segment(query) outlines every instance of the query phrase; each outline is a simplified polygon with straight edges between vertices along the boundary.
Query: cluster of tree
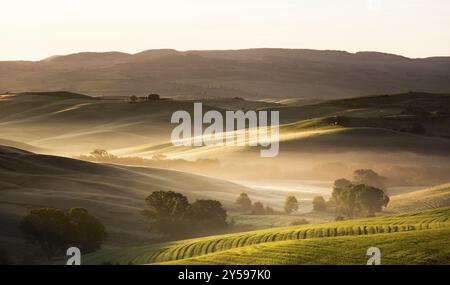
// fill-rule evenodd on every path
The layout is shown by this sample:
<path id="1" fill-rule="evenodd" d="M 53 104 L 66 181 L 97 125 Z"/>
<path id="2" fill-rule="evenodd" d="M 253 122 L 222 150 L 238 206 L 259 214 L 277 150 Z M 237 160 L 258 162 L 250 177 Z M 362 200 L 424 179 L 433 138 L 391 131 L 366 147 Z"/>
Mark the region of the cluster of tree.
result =
<path id="1" fill-rule="evenodd" d="M 150 94 L 147 96 L 143 97 L 139 97 L 135 95 L 130 96 L 129 101 L 131 103 L 137 103 L 139 101 L 156 101 L 161 100 L 160 95 L 156 94 L 152 93 L 154 94 Z"/>
<path id="2" fill-rule="evenodd" d="M 20 229 L 24 236 L 26 242 L 38 245 L 46 255 L 48 259 L 64 254 L 67 249 L 72 246 L 78 247 L 82 253 L 88 253 L 100 249 L 101 245 L 106 238 L 107 234 L 104 226 L 97 218 L 90 214 L 86 209 L 80 208 L 73 208 L 66 212 L 62 210 L 54 208 L 42 208 L 32 210 L 24 218 L 20 225 Z"/>
<path id="3" fill-rule="evenodd" d="M 187 160 L 178 158 L 176 159 L 166 158 L 168 157 L 161 153 L 154 154 L 151 158 L 147 158 L 136 156 L 135 157 L 129 156 L 123 157 L 115 155 L 111 153 L 104 149 L 96 149 L 87 155 L 81 155 L 74 158 L 89 161 L 111 163 L 133 165 L 157 167 L 174 168 L 181 170 L 187 170 L 191 171 L 196 170 L 205 170 L 213 168 L 217 169 L 220 164 L 218 159 L 207 159 Z"/>
<path id="4" fill-rule="evenodd" d="M 340 216 L 344 215 L 350 217 L 357 215 L 355 214 L 361 215 L 372 216 L 377 212 L 381 212 L 383 207 L 386 207 L 389 202 L 389 198 L 382 189 L 362 184 L 354 184 L 348 180 L 344 179 L 340 179 L 335 181 L 335 182 L 332 194 L 332 199 L 335 205 L 337 215 Z"/>
<path id="5" fill-rule="evenodd" d="M 239 211 L 245 212 L 249 213 L 253 215 L 272 215 L 276 213 L 270 206 L 264 206 L 261 202 L 257 202 L 253 203 L 252 202 L 249 197 L 246 193 L 241 193 L 237 199 L 235 203 Z M 288 196 L 285 201 L 284 207 L 285 213 L 289 214 L 293 212 L 298 210 L 299 207 L 297 199 L 293 196 Z"/>
<path id="6" fill-rule="evenodd" d="M 369 199 L 369 195 L 378 195 L 380 200 L 387 203 L 385 199 L 389 199 L 386 194 L 386 188 L 387 179 L 370 169 L 359 169 L 354 171 L 352 181 L 348 180 L 344 178 L 336 180 L 334 183 L 334 195 L 328 202 L 321 196 L 315 196 L 312 203 L 314 211 L 321 212 L 326 211 L 331 207 L 336 208 L 336 210 L 342 214 L 348 213 L 353 214 L 353 207 L 347 203 L 352 203 L 353 199 L 358 192 L 361 197 L 358 199 Z M 369 209 L 365 206 L 360 205 L 356 208 L 359 212 L 364 211 L 370 216 L 379 210 Z M 339 196 L 341 199 L 337 201 L 335 196 Z M 343 197 L 344 193 L 349 197 Z M 363 204 L 367 204 L 365 201 Z M 349 207 L 345 207 L 346 204 Z M 378 209 L 377 206 L 373 206 Z M 347 191 L 346 193 L 343 189 Z M 362 193 L 367 193 L 363 195 Z"/>
<path id="7" fill-rule="evenodd" d="M 252 202 L 249 197 L 246 193 L 241 193 L 239 197 L 237 199 L 235 203 L 239 211 L 245 212 L 249 213 L 253 215 L 271 215 L 275 214 L 275 211 L 269 206 L 264 206 L 261 202 L 257 202 L 253 203 Z"/>
<path id="8" fill-rule="evenodd" d="M 145 199 L 147 207 L 142 213 L 149 218 L 149 222 L 152 230 L 170 238 L 191 235 L 199 231 L 205 231 L 223 228 L 227 226 L 227 212 L 219 201 L 211 200 L 198 200 L 191 204 L 185 195 L 171 191 L 155 191 Z"/>

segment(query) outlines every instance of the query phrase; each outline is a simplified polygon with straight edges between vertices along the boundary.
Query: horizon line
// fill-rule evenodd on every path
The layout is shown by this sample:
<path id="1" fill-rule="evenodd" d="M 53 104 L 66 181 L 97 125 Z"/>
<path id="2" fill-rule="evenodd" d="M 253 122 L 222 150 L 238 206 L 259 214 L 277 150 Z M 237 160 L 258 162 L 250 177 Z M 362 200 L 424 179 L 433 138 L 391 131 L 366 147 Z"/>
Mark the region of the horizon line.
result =
<path id="1" fill-rule="evenodd" d="M 346 50 L 332 49 L 324 49 L 302 48 L 294 48 L 272 47 L 253 47 L 249 48 L 215 49 L 190 49 L 182 50 L 184 49 L 166 48 L 158 48 L 146 49 L 136 52 L 128 52 L 117 50 L 112 50 L 98 51 L 88 50 L 70 53 L 62 54 L 58 54 L 50 55 L 41 59 L 33 60 L 22 59 L 0 60 L 0 62 L 39 62 L 49 60 L 53 58 L 82 54 L 86 53 L 95 54 L 120 53 L 132 56 L 145 52 L 152 51 L 173 51 L 181 53 L 197 52 L 220 51 L 237 51 L 260 50 L 292 50 L 307 51 L 330 52 L 335 52 L 346 53 L 351 55 L 355 55 L 363 53 L 368 53 L 381 54 L 395 56 L 413 60 L 423 59 L 438 58 L 450 58 L 450 55 L 436 55 L 424 57 L 411 57 L 396 53 L 373 50 L 363 50 L 352 52 Z"/>

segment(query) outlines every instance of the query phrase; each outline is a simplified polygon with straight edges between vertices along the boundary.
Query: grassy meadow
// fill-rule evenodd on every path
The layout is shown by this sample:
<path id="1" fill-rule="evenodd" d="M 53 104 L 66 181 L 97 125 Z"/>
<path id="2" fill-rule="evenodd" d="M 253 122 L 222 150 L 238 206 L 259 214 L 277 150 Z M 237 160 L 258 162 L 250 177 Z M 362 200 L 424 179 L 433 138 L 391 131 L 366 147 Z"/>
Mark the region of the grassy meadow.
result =
<path id="1" fill-rule="evenodd" d="M 269 264 L 273 263 L 294 264 L 294 260 L 300 261 L 317 249 L 316 256 L 320 253 L 322 247 L 334 247 L 334 253 L 321 259 L 305 261 L 309 264 L 331 264 L 335 263 L 334 257 L 342 251 L 338 244 L 344 244 L 344 249 L 353 248 L 352 252 L 338 263 L 347 263 L 355 255 L 356 249 L 361 250 L 360 254 L 364 256 L 364 247 L 372 242 L 377 245 L 378 240 L 385 244 L 390 244 L 390 249 L 395 249 L 392 254 L 397 257 L 405 249 L 405 254 L 409 251 L 417 251 L 417 248 L 407 249 L 402 242 L 404 236 L 409 244 L 422 241 L 433 240 L 430 248 L 437 252 L 441 248 L 445 249 L 444 255 L 430 256 L 441 260 L 447 258 L 450 229 L 450 207 L 420 212 L 320 224 L 288 227 L 209 237 L 138 247 L 100 252 L 87 257 L 84 262 L 98 264 L 105 263 L 134 264 L 147 264 L 169 262 L 188 264 L 192 261 L 199 264 L 227 264 L 257 264 L 262 263 Z M 310 248 L 305 257 L 301 252 L 303 248 Z M 401 263 L 399 257 L 391 259 L 393 263 Z M 426 250 L 415 254 L 428 254 Z M 417 258 L 413 256 L 411 263 Z M 356 259 L 349 263 L 357 263 Z M 288 254 L 293 255 L 291 260 Z M 252 259 L 255 254 L 257 259 Z M 438 236 L 442 238 L 434 240 Z"/>

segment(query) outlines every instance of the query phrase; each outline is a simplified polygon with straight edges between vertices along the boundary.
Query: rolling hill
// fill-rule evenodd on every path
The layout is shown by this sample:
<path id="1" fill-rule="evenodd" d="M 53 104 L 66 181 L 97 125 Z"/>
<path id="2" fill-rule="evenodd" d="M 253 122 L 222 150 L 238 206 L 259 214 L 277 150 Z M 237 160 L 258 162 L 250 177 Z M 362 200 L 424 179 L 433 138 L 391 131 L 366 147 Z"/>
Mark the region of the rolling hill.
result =
<path id="1" fill-rule="evenodd" d="M 73 157 L 88 153 L 96 149 L 104 149 L 116 155 L 151 158 L 160 153 L 170 159 L 177 158 L 193 160 L 208 158 L 220 160 L 221 168 L 209 168 L 207 172 L 196 172 L 228 179 L 248 179 L 250 169 L 258 169 L 258 175 L 264 172 L 267 177 L 287 177 L 296 179 L 301 175 L 308 179 L 334 179 L 333 173 L 322 175 L 323 171 L 314 171 L 317 163 L 326 164 L 338 161 L 356 164 L 346 168 L 363 167 L 370 161 L 370 166 L 390 174 L 392 166 L 405 173 L 389 178 L 407 180 L 417 177 L 414 185 L 434 185 L 447 182 L 448 158 L 450 154 L 450 110 L 450 96 L 446 94 L 410 93 L 391 95 L 384 95 L 314 102 L 304 105 L 288 101 L 284 103 L 246 100 L 239 98 L 202 99 L 204 111 L 213 109 L 222 112 L 242 106 L 252 109 L 279 111 L 281 120 L 280 133 L 280 155 L 269 162 L 258 159 L 260 148 L 218 147 L 175 148 L 170 142 L 170 134 L 174 126 L 170 121 L 171 115 L 178 110 L 193 111 L 193 100 L 172 100 L 142 101 L 133 104 L 123 97 L 92 97 L 72 92 L 29 92 L 24 93 L 0 95 L 0 138 L 8 145 L 43 153 Z M 294 165 L 304 167 L 300 169 L 294 167 L 287 169 L 283 166 L 295 159 L 304 163 Z M 405 171 L 405 163 L 410 167 L 412 159 L 417 170 Z M 182 168 L 177 168 L 184 171 L 195 171 Z M 386 160 L 395 156 L 395 160 Z"/>
<path id="2" fill-rule="evenodd" d="M 449 233 L 449 225 L 450 208 L 443 208 L 413 213 L 311 225 L 280 228 L 208 237 L 146 246 L 126 248 L 117 250 L 104 250 L 85 257 L 84 262 L 88 264 L 99 264 L 104 262 L 124 264 L 132 263 L 137 264 L 149 264 L 167 262 L 186 264 L 298 264 L 304 262 L 308 264 L 345 264 L 362 262 L 368 247 L 379 245 L 394 250 L 385 252 L 386 257 L 391 253 L 391 263 L 402 263 L 406 253 L 412 253 L 410 263 L 425 263 L 436 258 L 441 262 L 448 263 Z M 428 241 L 427 246 L 416 246 L 409 249 L 406 244 L 415 244 Z M 356 258 L 356 250 L 360 250 L 360 257 Z M 349 252 L 342 251 L 343 247 L 348 248 Z M 316 259 L 311 258 L 312 253 Z"/>
<path id="3" fill-rule="evenodd" d="M 426 189 L 403 194 L 392 196 L 388 205 L 387 210 L 398 213 L 403 212 L 411 212 L 450 206 L 450 184 L 445 184 Z"/>
<path id="4" fill-rule="evenodd" d="M 144 95 L 155 92 L 167 96 L 223 97 L 266 98 L 336 98 L 404 92 L 415 90 L 430 92 L 450 92 L 450 61 L 448 57 L 413 59 L 395 55 L 371 52 L 350 53 L 341 51 L 327 51 L 292 49 L 249 49 L 243 50 L 188 51 L 184 52 L 173 50 L 149 50 L 134 54 L 115 52 L 98 53 L 86 52 L 61 56 L 53 56 L 41 61 L 8 61 L 0 62 L 0 92 L 45 91 L 69 90 L 80 93 L 111 96 L 124 95 Z"/>
<path id="5" fill-rule="evenodd" d="M 381 265 L 430 265 L 437 264 L 446 265 L 450 264 L 448 257 L 450 253 L 449 249 L 450 241 L 442 238 L 450 236 L 450 229 L 446 229 L 415 232 L 407 232 L 388 234 L 379 234 L 368 236 L 350 236 L 303 240 L 283 241 L 266 244 L 262 244 L 220 252 L 202 256 L 161 263 L 167 265 L 364 265 L 369 258 L 366 254 L 367 249 L 375 245 L 381 250 Z"/>
<path id="6" fill-rule="evenodd" d="M 264 193 L 257 193 L 251 189 L 226 181 L 181 172 L 155 168 L 133 167 L 98 164 L 66 158 L 46 155 L 40 155 L 10 147 L 0 146 L 0 233 L 0 238 L 2 245 L 7 245 L 12 248 L 20 248 L 24 247 L 18 227 L 18 223 L 29 210 L 42 207 L 54 207 L 66 209 L 74 207 L 83 207 L 98 217 L 105 225 L 109 234 L 108 245 L 127 244 L 135 244 L 144 240 L 149 240 L 155 236 L 148 231 L 148 227 L 141 212 L 144 208 L 144 200 L 151 192 L 160 190 L 182 192 L 192 201 L 196 199 L 218 199 L 226 206 L 231 205 L 240 193 L 247 192 L 254 196 L 264 198 Z"/>

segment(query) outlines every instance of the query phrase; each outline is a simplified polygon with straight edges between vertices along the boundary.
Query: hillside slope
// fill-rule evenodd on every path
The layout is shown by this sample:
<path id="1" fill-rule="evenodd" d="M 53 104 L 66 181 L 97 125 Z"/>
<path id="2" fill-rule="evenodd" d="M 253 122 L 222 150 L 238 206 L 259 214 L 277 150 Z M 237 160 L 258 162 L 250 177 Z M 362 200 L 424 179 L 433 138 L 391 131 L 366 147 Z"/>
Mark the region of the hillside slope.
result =
<path id="1" fill-rule="evenodd" d="M 446 229 L 370 235 L 372 236 L 351 236 L 314 239 L 283 241 L 243 247 L 197 257 L 162 263 L 168 265 L 365 265 L 370 257 L 365 254 L 369 248 L 375 246 L 381 250 L 381 265 L 450 265 L 450 239 L 444 237 L 450 237 L 450 228 Z"/>
<path id="2" fill-rule="evenodd" d="M 151 192 L 160 190 L 181 192 L 186 195 L 191 201 L 195 199 L 218 199 L 226 205 L 232 204 L 238 195 L 243 192 L 251 193 L 255 196 L 261 195 L 248 188 L 229 182 L 181 172 L 154 168 L 123 167 L 115 165 L 104 165 L 60 157 L 37 154 L 9 147 L 0 146 L 0 240 L 5 244 L 21 247 L 23 243 L 18 228 L 18 224 L 22 217 L 31 209 L 42 207 L 54 207 L 66 209 L 73 207 L 83 207 L 98 217 L 105 225 L 109 234 L 108 244 L 127 244 L 134 243 L 154 237 L 149 231 L 141 212 L 144 207 L 144 200 Z"/>
<path id="3" fill-rule="evenodd" d="M 396 213 L 405 212 L 410 212 L 431 209 L 450 206 L 450 184 L 445 184 L 426 189 L 412 192 L 404 194 L 392 196 L 386 211 L 398 212 Z"/>
<path id="4" fill-rule="evenodd" d="M 200 238 L 169 243 L 113 250 L 106 250 L 90 255 L 84 259 L 86 263 L 97 263 L 108 262 L 125 264 L 132 263 L 142 264 L 164 262 L 202 256 L 207 259 L 210 254 L 224 252 L 242 247 L 243 252 L 252 246 L 258 244 L 267 245 L 287 240 L 327 240 L 331 237 L 375 235 L 379 234 L 388 235 L 399 232 L 417 232 L 429 230 L 449 229 L 450 208 L 439 209 L 413 213 L 338 222 L 281 228 L 275 228 L 264 230 Z M 247 263 L 253 263 L 250 258 Z M 444 233 L 449 234 L 448 230 Z M 231 259 L 230 263 L 235 262 Z"/>
<path id="5" fill-rule="evenodd" d="M 188 51 L 184 52 L 172 50 L 149 50 L 134 55 L 116 52 L 98 53 L 82 53 L 52 57 L 42 61 L 32 62 L 26 61 L 0 62 L 0 92 L 14 91 L 59 90 L 68 90 L 95 95 L 143 95 L 154 92 L 168 96 L 191 95 L 206 97 L 283 98 L 287 97 L 324 98 L 335 98 L 401 92 L 416 90 L 431 92 L 450 92 L 450 59 L 445 57 L 436 58 L 412 59 L 395 55 L 370 52 L 350 53 L 339 51 L 329 51 L 290 49 L 248 49 L 244 50 Z"/>

